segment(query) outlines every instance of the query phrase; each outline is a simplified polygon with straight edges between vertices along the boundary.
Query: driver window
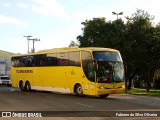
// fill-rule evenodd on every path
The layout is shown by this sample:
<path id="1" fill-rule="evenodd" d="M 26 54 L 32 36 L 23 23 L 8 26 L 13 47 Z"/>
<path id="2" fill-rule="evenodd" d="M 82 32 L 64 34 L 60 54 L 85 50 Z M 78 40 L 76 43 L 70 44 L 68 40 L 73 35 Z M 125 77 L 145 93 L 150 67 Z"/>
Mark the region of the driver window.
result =
<path id="1" fill-rule="evenodd" d="M 82 51 L 82 64 L 83 70 L 85 74 L 85 75 L 88 79 L 89 80 L 93 82 L 95 81 L 94 70 L 94 65 L 93 65 L 91 53 L 87 51 Z"/>

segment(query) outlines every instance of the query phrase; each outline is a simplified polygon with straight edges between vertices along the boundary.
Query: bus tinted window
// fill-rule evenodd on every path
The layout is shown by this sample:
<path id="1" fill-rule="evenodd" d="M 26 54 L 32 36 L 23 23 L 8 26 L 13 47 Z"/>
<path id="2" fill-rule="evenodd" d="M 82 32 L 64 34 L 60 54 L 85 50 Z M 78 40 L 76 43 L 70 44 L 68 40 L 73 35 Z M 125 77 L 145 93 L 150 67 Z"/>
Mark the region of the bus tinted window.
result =
<path id="1" fill-rule="evenodd" d="M 20 57 L 15 57 L 11 59 L 11 65 L 15 67 L 17 67 L 20 61 Z"/>
<path id="2" fill-rule="evenodd" d="M 69 65 L 72 66 L 80 66 L 80 52 L 79 51 L 77 52 L 69 52 Z"/>
<path id="3" fill-rule="evenodd" d="M 80 52 L 78 51 L 74 52 L 70 52 L 54 53 L 45 54 L 33 55 L 27 56 L 13 57 L 12 60 L 12 66 L 17 67 L 33 67 L 50 66 L 80 66 Z"/>
<path id="4" fill-rule="evenodd" d="M 47 54 L 47 66 L 57 66 L 58 64 L 57 55 L 55 54 Z"/>
<path id="5" fill-rule="evenodd" d="M 35 63 L 37 67 L 40 66 L 57 66 L 58 64 L 56 54 L 44 54 L 40 55 L 36 55 L 34 56 L 35 58 Z"/>
<path id="6" fill-rule="evenodd" d="M 45 62 L 46 55 L 42 54 L 44 55 L 35 55 L 34 57 L 35 61 L 35 65 L 36 67 L 39 66 L 45 66 L 46 64 L 46 60 Z"/>
<path id="7" fill-rule="evenodd" d="M 12 66 L 17 67 L 30 67 L 34 66 L 34 57 L 32 56 L 22 56 L 20 57 L 16 57 L 12 58 Z"/>
<path id="8" fill-rule="evenodd" d="M 57 54 L 58 64 L 60 66 L 67 66 L 68 64 L 68 53 L 59 53 Z"/>

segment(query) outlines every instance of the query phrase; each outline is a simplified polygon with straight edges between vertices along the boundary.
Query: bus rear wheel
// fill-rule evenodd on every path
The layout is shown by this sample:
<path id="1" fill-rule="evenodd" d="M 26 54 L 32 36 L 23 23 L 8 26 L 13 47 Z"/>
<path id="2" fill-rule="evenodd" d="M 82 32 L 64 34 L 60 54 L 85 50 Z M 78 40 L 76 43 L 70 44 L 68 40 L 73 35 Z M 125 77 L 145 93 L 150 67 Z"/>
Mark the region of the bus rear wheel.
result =
<path id="1" fill-rule="evenodd" d="M 19 87 L 21 91 L 24 91 L 24 85 L 23 81 L 20 81 L 19 83 Z"/>
<path id="2" fill-rule="evenodd" d="M 30 82 L 27 81 L 25 85 L 25 90 L 27 91 L 31 91 L 31 87 Z"/>
<path id="3" fill-rule="evenodd" d="M 79 96 L 83 95 L 83 90 L 81 85 L 79 83 L 77 86 L 76 84 L 75 91 L 76 95 L 80 95 Z"/>

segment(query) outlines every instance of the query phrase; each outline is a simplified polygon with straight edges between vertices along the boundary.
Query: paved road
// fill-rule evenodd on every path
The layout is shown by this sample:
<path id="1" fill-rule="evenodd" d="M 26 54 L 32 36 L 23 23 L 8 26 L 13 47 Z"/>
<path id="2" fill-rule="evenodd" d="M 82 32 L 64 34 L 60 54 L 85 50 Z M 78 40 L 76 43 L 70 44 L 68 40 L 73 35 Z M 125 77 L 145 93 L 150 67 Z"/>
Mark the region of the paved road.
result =
<path id="1" fill-rule="evenodd" d="M 74 95 L 68 94 L 61 94 L 49 92 L 36 91 L 32 92 L 22 92 L 18 89 L 7 87 L 0 87 L 0 111 L 40 111 L 38 112 L 45 111 L 53 111 L 51 112 L 44 112 L 42 113 L 48 116 L 55 116 L 54 115 L 58 117 L 62 116 L 65 117 L 74 117 L 78 116 L 78 117 L 82 116 L 89 117 L 99 117 L 103 116 L 104 117 L 106 116 L 117 117 L 121 116 L 120 112 L 123 115 L 127 115 L 132 113 L 135 115 L 140 117 L 142 114 L 144 117 L 144 113 L 148 113 L 152 115 L 156 114 L 160 116 L 160 112 L 156 112 L 160 110 L 160 98 L 156 97 L 139 96 L 133 95 L 124 94 L 112 95 L 104 99 L 101 99 L 97 97 L 86 96 L 84 97 L 79 97 Z M 135 118 L 138 119 L 138 117 Z"/>

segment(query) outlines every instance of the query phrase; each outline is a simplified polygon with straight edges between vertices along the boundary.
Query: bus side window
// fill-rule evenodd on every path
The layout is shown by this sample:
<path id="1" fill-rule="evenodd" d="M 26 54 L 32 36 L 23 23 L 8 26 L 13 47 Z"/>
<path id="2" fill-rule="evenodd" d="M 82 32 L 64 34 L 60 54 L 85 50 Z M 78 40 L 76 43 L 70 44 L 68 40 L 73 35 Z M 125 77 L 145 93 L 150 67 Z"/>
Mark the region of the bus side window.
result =
<path id="1" fill-rule="evenodd" d="M 74 51 L 76 52 L 69 52 L 69 65 L 72 66 L 80 66 L 80 52 L 78 51 Z"/>
<path id="2" fill-rule="evenodd" d="M 44 66 L 44 61 L 42 57 L 39 62 L 40 67 L 41 66 Z"/>
<path id="3" fill-rule="evenodd" d="M 48 60 L 48 61 L 47 65 L 50 66 L 57 66 L 58 65 L 58 61 L 57 54 L 55 53 L 49 53 L 51 54 L 47 54 L 47 56 L 46 56 Z"/>
<path id="4" fill-rule="evenodd" d="M 57 66 L 58 64 L 58 62 L 57 57 L 53 57 L 52 60 L 52 64 L 53 66 Z"/>
<path id="5" fill-rule="evenodd" d="M 70 53 L 66 52 L 64 54 L 63 60 L 63 64 L 64 66 L 68 66 L 68 62 L 69 64 L 68 60 L 69 54 Z"/>
<path id="6" fill-rule="evenodd" d="M 35 66 L 40 67 L 41 66 L 45 66 L 46 63 L 45 58 L 46 60 L 46 55 L 44 54 L 40 55 L 38 55 L 34 56 L 34 60 Z"/>
<path id="7" fill-rule="evenodd" d="M 57 53 L 58 65 L 61 66 L 67 66 L 68 64 L 68 52 L 64 53 Z"/>
<path id="8" fill-rule="evenodd" d="M 13 57 L 12 60 L 12 66 L 15 67 L 21 67 L 21 59 L 22 61 L 21 57 Z"/>
<path id="9" fill-rule="evenodd" d="M 68 59 L 64 59 L 63 61 L 64 65 L 68 65 Z"/>
<path id="10" fill-rule="evenodd" d="M 18 61 L 17 67 L 25 67 L 26 65 L 24 57 L 20 57 L 19 62 Z"/>
<path id="11" fill-rule="evenodd" d="M 58 65 L 61 66 L 62 64 L 62 59 L 60 58 L 58 58 Z"/>
<path id="12" fill-rule="evenodd" d="M 30 67 L 34 66 L 34 60 L 33 56 L 28 56 L 26 59 L 26 65 L 24 66 Z"/>

